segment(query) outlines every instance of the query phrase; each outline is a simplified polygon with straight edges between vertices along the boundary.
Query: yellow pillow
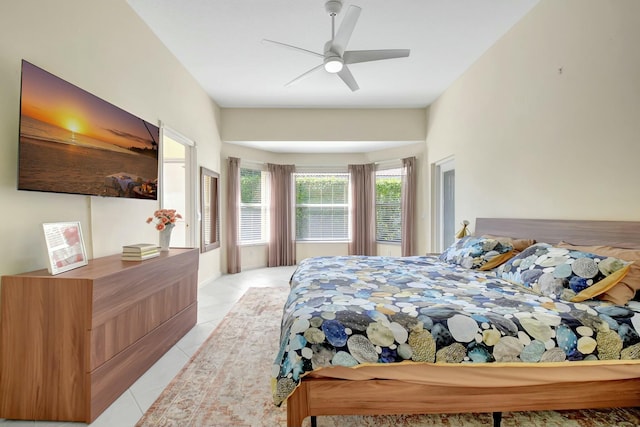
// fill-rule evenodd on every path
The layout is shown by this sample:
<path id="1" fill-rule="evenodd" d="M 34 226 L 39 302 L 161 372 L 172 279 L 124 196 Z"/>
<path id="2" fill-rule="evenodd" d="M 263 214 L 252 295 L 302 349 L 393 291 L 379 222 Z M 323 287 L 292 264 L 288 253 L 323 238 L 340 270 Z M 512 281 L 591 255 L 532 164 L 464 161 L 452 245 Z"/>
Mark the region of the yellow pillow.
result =
<path id="1" fill-rule="evenodd" d="M 528 248 L 499 268 L 499 276 L 505 280 L 531 288 L 535 292 L 548 296 L 562 299 L 573 302 L 578 302 L 598 296 L 615 286 L 625 275 L 629 269 L 629 262 L 615 257 L 606 257 L 592 252 L 580 251 L 568 248 L 554 247 L 545 243 L 538 243 Z"/>
<path id="2" fill-rule="evenodd" d="M 486 271 L 491 270 L 501 265 L 510 259 L 516 254 L 516 250 L 512 250 L 506 253 L 498 255 L 494 257 L 479 268 L 480 271 Z"/>
<path id="3" fill-rule="evenodd" d="M 465 268 L 481 270 L 490 270 L 514 256 L 513 247 L 509 244 L 504 244 L 494 239 L 472 236 L 467 236 L 452 243 L 439 257 L 441 261 L 459 265 Z"/>
<path id="4" fill-rule="evenodd" d="M 595 297 L 599 297 L 611 288 L 615 287 L 628 272 L 630 265 L 627 265 L 606 277 L 606 278 L 591 286 L 581 291 L 570 300 L 572 302 L 581 302 Z"/>
<path id="5" fill-rule="evenodd" d="M 603 256 L 608 256 L 618 258 L 626 261 L 633 262 L 628 270 L 627 275 L 623 277 L 620 281 L 600 295 L 599 298 L 613 303 L 619 305 L 623 305 L 634 298 L 636 292 L 640 290 L 640 249 L 628 249 L 602 245 L 588 246 L 578 246 L 565 242 L 561 242 L 556 246 L 565 248 L 588 252 Z"/>

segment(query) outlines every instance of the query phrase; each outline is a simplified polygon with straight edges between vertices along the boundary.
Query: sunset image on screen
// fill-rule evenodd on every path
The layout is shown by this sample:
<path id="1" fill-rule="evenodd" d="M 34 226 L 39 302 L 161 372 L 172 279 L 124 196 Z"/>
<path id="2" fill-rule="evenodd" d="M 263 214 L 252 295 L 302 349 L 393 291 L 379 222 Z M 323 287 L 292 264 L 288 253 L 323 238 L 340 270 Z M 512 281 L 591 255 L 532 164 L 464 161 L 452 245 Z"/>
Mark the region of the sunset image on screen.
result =
<path id="1" fill-rule="evenodd" d="M 121 197 L 156 198 L 159 128 L 48 72 L 23 60 L 22 71 L 20 117 L 20 140 L 19 189 Z"/>

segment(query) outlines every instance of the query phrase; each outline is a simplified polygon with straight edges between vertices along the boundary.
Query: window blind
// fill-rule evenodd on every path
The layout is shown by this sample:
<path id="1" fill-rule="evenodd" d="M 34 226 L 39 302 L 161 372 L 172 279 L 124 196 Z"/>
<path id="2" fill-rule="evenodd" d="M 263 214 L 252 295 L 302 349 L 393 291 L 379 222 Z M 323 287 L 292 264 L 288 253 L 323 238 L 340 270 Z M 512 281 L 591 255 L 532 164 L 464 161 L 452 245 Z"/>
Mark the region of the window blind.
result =
<path id="1" fill-rule="evenodd" d="M 402 170 L 399 168 L 376 171 L 376 240 L 380 242 L 401 242 L 401 198 L 402 176 Z"/>
<path id="2" fill-rule="evenodd" d="M 266 241 L 267 237 L 267 215 L 268 209 L 267 198 L 268 200 L 266 173 L 262 171 L 253 169 L 241 168 L 240 172 L 241 186 L 241 190 L 239 234 L 241 243 L 262 242 Z"/>
<path id="3" fill-rule="evenodd" d="M 296 240 L 330 241 L 345 240 L 349 239 L 348 212 L 348 203 L 349 177 L 348 173 L 295 173 L 296 197 Z"/>

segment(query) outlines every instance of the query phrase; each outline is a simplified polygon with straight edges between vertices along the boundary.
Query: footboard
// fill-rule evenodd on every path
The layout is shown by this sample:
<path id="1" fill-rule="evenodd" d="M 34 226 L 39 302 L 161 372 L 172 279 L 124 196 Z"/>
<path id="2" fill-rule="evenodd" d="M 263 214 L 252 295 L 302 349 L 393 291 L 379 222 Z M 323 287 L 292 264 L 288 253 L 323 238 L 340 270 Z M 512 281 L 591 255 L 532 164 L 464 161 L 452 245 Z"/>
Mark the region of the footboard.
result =
<path id="1" fill-rule="evenodd" d="M 632 407 L 640 405 L 640 381 L 635 379 L 608 381 L 589 381 L 544 385 L 500 388 L 496 387 L 448 387 L 411 383 L 393 380 L 379 380 L 355 381 L 332 379 L 306 378 L 287 401 L 287 427 L 300 427 L 307 416 L 335 415 L 375 415 L 490 412 L 577 409 L 591 409 L 615 407 Z"/>

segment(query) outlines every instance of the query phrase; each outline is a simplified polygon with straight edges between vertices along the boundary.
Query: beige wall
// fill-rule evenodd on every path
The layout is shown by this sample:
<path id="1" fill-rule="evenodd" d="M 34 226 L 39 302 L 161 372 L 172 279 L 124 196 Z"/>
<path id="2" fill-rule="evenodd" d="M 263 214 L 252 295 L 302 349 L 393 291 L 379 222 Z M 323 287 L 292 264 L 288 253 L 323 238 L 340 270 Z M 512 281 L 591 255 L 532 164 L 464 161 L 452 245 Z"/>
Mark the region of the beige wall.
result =
<path id="1" fill-rule="evenodd" d="M 222 110 L 222 138 L 224 142 L 233 141 L 424 141 L 425 137 L 426 123 L 423 109 L 226 109 Z"/>
<path id="2" fill-rule="evenodd" d="M 636 0 L 544 0 L 488 51 L 428 109 L 427 157 L 429 165 L 450 155 L 456 156 L 456 223 L 485 216 L 498 217 L 623 220 L 640 220 L 640 166 L 640 48 L 640 3 Z"/>
<path id="3" fill-rule="evenodd" d="M 198 143 L 199 164 L 217 170 L 220 165 L 219 109 L 188 73 L 123 0 L 92 2 L 80 0 L 54 1 L 23 0 L 3 2 L 0 18 L 0 151 L 0 199 L 4 218 L 0 223 L 0 274 L 12 274 L 46 267 L 41 222 L 81 221 L 89 256 L 120 253 L 122 245 L 136 241 L 157 241 L 157 233 L 144 220 L 158 207 L 156 202 L 20 191 L 16 190 L 21 59 L 26 60 L 152 123 L 162 122 Z M 220 275 L 219 259 L 220 249 L 201 255 L 200 283 Z M 100 236 L 109 236 L 108 241 Z"/>

